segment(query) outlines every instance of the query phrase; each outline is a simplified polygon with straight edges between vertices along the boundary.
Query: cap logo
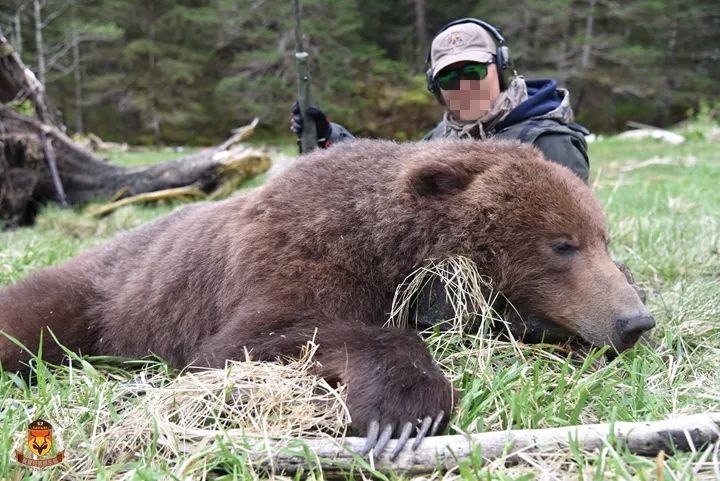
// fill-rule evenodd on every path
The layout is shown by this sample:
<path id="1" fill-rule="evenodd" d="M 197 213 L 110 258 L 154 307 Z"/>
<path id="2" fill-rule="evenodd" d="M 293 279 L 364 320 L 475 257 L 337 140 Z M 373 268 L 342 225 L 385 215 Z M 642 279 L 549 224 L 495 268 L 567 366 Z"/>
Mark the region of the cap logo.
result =
<path id="1" fill-rule="evenodd" d="M 448 42 L 453 51 L 454 52 L 463 47 L 465 43 L 463 36 L 459 33 L 451 33 L 448 38 Z"/>

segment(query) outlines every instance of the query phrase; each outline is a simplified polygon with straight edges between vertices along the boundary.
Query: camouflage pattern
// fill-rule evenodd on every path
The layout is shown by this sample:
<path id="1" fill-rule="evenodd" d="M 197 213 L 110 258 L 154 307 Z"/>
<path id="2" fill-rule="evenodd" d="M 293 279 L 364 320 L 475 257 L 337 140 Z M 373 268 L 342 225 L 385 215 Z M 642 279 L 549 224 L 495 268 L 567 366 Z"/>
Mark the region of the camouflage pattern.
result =
<path id="1" fill-rule="evenodd" d="M 533 145 L 543 153 L 547 159 L 569 168 L 587 183 L 589 175 L 589 162 L 585 137 L 589 132 L 579 124 L 573 122 L 573 114 L 570 102 L 569 92 L 565 89 L 558 88 L 558 93 L 561 98 L 561 103 L 557 108 L 543 115 L 530 118 L 492 133 L 492 137 L 509 140 L 513 139 Z M 422 140 L 430 140 L 447 137 L 448 128 L 447 120 L 443 120 L 430 132 Z"/>

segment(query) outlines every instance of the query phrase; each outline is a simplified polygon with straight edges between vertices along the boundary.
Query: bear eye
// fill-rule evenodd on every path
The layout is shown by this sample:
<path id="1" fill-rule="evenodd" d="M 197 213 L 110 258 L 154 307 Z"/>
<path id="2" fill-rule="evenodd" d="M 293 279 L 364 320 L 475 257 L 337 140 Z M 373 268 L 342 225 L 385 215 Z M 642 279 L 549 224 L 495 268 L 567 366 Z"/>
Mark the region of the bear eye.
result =
<path id="1" fill-rule="evenodd" d="M 577 247 L 568 241 L 560 241 L 553 244 L 552 247 L 553 251 L 561 255 L 571 255 L 577 253 Z"/>

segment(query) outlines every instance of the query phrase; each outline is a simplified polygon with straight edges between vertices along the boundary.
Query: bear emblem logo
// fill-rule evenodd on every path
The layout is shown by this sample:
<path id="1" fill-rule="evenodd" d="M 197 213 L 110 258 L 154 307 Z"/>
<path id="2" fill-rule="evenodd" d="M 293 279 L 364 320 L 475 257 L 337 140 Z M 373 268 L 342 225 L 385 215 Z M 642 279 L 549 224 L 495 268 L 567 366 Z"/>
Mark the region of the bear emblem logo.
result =
<path id="1" fill-rule="evenodd" d="M 43 456 L 49 451 L 52 445 L 52 428 L 51 424 L 43 420 L 39 419 L 30 423 L 28 430 L 28 436 L 27 443 L 31 452 L 38 456 Z"/>
<path id="2" fill-rule="evenodd" d="M 48 456 L 53 446 L 53 440 L 52 425 L 48 422 L 42 419 L 38 419 L 28 424 L 27 437 L 27 447 L 32 456 L 27 456 L 16 449 L 16 458 L 18 462 L 32 468 L 45 468 L 60 463 L 64 457 L 64 451 L 57 452 L 55 456 L 49 458 Z"/>

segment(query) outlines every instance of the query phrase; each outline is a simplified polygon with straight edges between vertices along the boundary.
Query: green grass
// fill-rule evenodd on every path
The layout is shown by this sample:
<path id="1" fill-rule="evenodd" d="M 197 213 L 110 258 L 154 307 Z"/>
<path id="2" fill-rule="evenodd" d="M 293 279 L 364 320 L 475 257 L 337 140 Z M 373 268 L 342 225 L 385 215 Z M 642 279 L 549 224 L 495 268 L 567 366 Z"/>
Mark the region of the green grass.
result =
<path id="1" fill-rule="evenodd" d="M 629 264 L 639 284 L 649 291 L 648 305 L 659 324 L 652 334 L 653 348 L 643 344 L 607 364 L 598 351 L 584 361 L 568 356 L 564 350 L 546 346 L 519 346 L 472 336 L 450 339 L 435 335 L 429 339 L 430 348 L 462 394 L 450 429 L 472 432 L 518 428 L 540 428 L 600 422 L 657 420 L 681 414 L 720 410 L 720 188 L 720 162 L 717 144 L 699 138 L 677 147 L 653 141 L 626 141 L 607 139 L 591 144 L 592 185 L 606 210 L 612 238 L 612 256 Z M 100 417 L 110 423 L 121 421 L 131 406 L 142 402 L 142 395 L 129 396 L 123 386 L 141 374 L 169 381 L 174 377 L 161 362 L 129 366 L 106 358 L 89 363 L 76 357 L 71 368 L 39 365 L 31 386 L 9 373 L 0 374 L 2 430 L 0 437 L 0 479 L 19 472 L 8 456 L 28 421 L 43 414 L 61 416 L 65 429 L 80 439 L 90 439 Z M 632 455 L 618 443 L 611 442 L 598 452 L 586 453 L 576 448 L 550 456 L 531 456 L 528 462 L 512 466 L 483 462 L 478 453 L 463 462 L 448 478 L 501 480 L 560 479 L 604 480 L 609 479 L 716 479 L 720 474 L 720 450 L 678 454 L 664 461 L 659 470 L 656 460 Z M 99 220 L 87 218 L 80 209 L 44 208 L 35 227 L 0 233 L 0 285 L 8 284 L 37 269 L 59 263 L 126 230 L 171 211 L 177 205 L 129 206 Z M 101 463 L 103 447 L 75 443 L 76 455 L 97 459 L 97 479 L 240 479 L 263 477 L 241 452 L 237 440 L 222 440 L 202 450 L 202 464 L 195 458 L 168 459 L 159 455 L 163 448 L 161 435 L 155 431 L 142 451 L 121 464 Z M 166 159 L 167 155 L 132 152 L 113 155 L 113 160 L 129 166 Z M 53 479 L 63 473 L 62 468 L 33 474 L 33 479 Z M 21 469 L 23 478 L 30 479 L 31 473 Z"/>
<path id="2" fill-rule="evenodd" d="M 111 163 L 127 167 L 145 166 L 170 160 L 195 153 L 199 150 L 195 148 L 163 148 L 159 149 L 146 149 L 122 151 L 109 151 L 104 154 Z"/>

